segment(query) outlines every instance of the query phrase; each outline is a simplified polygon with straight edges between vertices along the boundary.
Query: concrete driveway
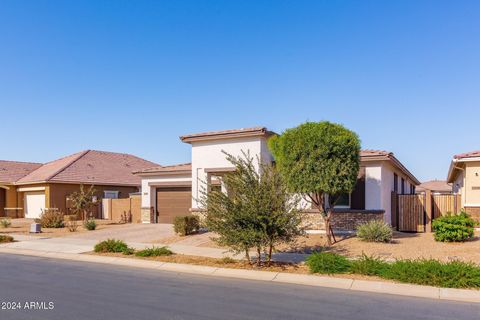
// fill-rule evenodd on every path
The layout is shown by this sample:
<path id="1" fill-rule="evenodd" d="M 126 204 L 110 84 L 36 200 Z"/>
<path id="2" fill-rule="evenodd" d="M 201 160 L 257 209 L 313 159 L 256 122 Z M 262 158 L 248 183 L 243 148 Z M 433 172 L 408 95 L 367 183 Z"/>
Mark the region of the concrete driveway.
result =
<path id="1" fill-rule="evenodd" d="M 95 240 L 97 241 L 104 240 L 111 238 L 122 240 L 128 243 L 130 242 L 139 243 L 148 243 L 163 238 L 170 237 L 175 235 L 172 224 L 127 224 L 101 230 L 97 230 L 94 232 L 88 232 L 69 235 L 64 238 L 76 239 Z"/>

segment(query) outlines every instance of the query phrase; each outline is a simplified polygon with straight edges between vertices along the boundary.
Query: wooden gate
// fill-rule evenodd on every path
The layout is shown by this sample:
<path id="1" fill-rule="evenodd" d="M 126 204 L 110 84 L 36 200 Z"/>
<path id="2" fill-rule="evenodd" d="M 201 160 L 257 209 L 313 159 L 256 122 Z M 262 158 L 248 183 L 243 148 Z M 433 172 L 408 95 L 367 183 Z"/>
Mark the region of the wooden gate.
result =
<path id="1" fill-rule="evenodd" d="M 426 232 L 426 213 L 425 209 L 426 199 L 424 194 L 410 194 L 408 195 L 398 195 L 397 203 L 398 209 L 398 230 L 405 232 Z"/>
<path id="2" fill-rule="evenodd" d="M 456 214 L 460 212 L 461 207 L 460 203 L 461 203 L 460 195 L 444 194 L 433 194 L 432 197 L 432 206 L 433 218 L 437 218 L 441 216 L 448 214 L 446 213 L 451 213 Z"/>

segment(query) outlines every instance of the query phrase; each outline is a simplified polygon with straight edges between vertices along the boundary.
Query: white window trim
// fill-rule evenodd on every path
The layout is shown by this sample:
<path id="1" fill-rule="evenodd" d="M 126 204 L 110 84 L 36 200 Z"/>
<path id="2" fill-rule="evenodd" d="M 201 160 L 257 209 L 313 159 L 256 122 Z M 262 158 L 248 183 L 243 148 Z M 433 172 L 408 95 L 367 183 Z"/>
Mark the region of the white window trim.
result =
<path id="1" fill-rule="evenodd" d="M 117 199 L 118 199 L 119 191 L 108 190 L 104 190 L 104 198 Z M 115 196 L 114 198 L 108 197 L 107 198 L 107 194 L 114 194 Z"/>
<path id="2" fill-rule="evenodd" d="M 335 204 L 334 209 L 338 208 L 339 209 L 351 209 L 351 193 L 349 193 L 349 199 L 348 203 L 350 204 L 346 205 L 336 205 Z"/>

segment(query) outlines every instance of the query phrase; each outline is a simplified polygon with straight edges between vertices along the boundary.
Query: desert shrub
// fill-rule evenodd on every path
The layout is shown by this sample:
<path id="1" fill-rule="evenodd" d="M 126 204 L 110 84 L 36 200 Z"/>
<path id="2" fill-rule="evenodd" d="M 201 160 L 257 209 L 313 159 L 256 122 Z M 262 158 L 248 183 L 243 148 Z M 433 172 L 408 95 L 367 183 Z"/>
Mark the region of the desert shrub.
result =
<path id="1" fill-rule="evenodd" d="M 0 220 L 0 224 L 3 228 L 7 228 L 11 226 L 11 220 L 8 218 L 4 218 Z"/>
<path id="2" fill-rule="evenodd" d="M 391 264 L 379 273 L 381 277 L 407 283 L 454 288 L 480 288 L 480 267 L 472 263 L 457 261 L 453 261 L 444 263 L 433 259 L 423 259 L 419 260 L 399 260 Z"/>
<path id="3" fill-rule="evenodd" d="M 0 243 L 4 243 L 13 242 L 14 240 L 15 239 L 11 236 L 5 235 L 0 235 Z"/>
<path id="4" fill-rule="evenodd" d="M 371 256 L 370 257 L 364 254 L 363 254 L 361 258 L 351 261 L 350 270 L 351 273 L 358 274 L 374 276 L 378 276 L 382 274 L 389 265 L 388 263 L 378 258 Z"/>
<path id="5" fill-rule="evenodd" d="M 39 220 L 42 228 L 63 228 L 64 226 L 64 214 L 61 212 L 57 210 L 51 209 L 45 209 L 40 216 Z"/>
<path id="6" fill-rule="evenodd" d="M 362 224 L 358 226 L 357 231 L 357 236 L 361 239 L 365 241 L 372 242 L 390 242 L 393 236 L 393 232 L 391 228 L 388 224 L 381 220 L 373 220 Z"/>
<path id="7" fill-rule="evenodd" d="M 434 236 L 436 241 L 447 242 L 463 242 L 467 240 L 472 238 L 474 234 L 474 230 L 475 222 L 468 214 L 463 211 L 457 215 L 448 214 L 444 216 L 434 219 L 432 225 L 434 232 Z"/>
<path id="8" fill-rule="evenodd" d="M 91 218 L 85 220 L 83 224 L 85 228 L 86 229 L 91 231 L 96 229 L 97 225 L 95 219 Z"/>
<path id="9" fill-rule="evenodd" d="M 181 217 L 176 217 L 174 221 L 174 231 L 179 234 L 179 235 L 184 236 L 196 233 L 199 231 L 200 227 L 199 218 L 195 216 L 179 216 Z"/>
<path id="10" fill-rule="evenodd" d="M 347 273 L 350 269 L 351 263 L 348 259 L 343 256 L 334 253 L 324 252 L 316 252 L 307 257 L 306 263 L 312 273 L 332 274 L 339 273 Z"/>
<path id="11" fill-rule="evenodd" d="M 236 260 L 230 257 L 223 257 L 221 260 L 222 263 L 225 264 L 232 264 L 236 262 Z"/>
<path id="12" fill-rule="evenodd" d="M 120 240 L 111 239 L 107 239 L 96 244 L 94 248 L 94 251 L 100 253 L 118 253 L 131 254 L 133 253 L 133 249 L 129 248 L 127 244 L 124 241 Z"/>
<path id="13" fill-rule="evenodd" d="M 150 248 L 147 248 L 142 250 L 135 253 L 136 256 L 143 257 L 147 257 L 164 256 L 168 256 L 173 254 L 173 252 L 166 247 L 154 247 Z"/>

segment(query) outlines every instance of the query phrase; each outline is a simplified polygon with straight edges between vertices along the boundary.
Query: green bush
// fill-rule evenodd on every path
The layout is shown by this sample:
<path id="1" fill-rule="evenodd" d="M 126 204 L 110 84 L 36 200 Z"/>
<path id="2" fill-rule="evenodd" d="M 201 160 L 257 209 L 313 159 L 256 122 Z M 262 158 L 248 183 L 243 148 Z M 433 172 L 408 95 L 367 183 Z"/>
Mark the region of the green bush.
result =
<path id="1" fill-rule="evenodd" d="M 15 239 L 11 236 L 5 235 L 0 235 L 0 243 L 4 243 L 13 242 L 14 240 Z"/>
<path id="2" fill-rule="evenodd" d="M 150 248 L 147 248 L 143 250 L 136 252 L 135 255 L 141 257 L 145 257 L 164 256 L 168 256 L 173 254 L 173 252 L 166 247 L 154 247 Z"/>
<path id="3" fill-rule="evenodd" d="M 96 229 L 97 225 L 95 219 L 91 218 L 90 220 L 90 218 L 84 221 L 84 225 L 85 229 L 89 230 L 91 231 Z"/>
<path id="4" fill-rule="evenodd" d="M 370 257 L 364 254 L 363 254 L 361 258 L 353 261 L 351 261 L 350 272 L 356 274 L 368 275 L 373 276 L 378 276 L 382 274 L 389 265 L 388 263 L 378 258 L 374 257 Z"/>
<path id="5" fill-rule="evenodd" d="M 133 254 L 133 249 L 129 248 L 126 243 L 121 240 L 109 239 L 107 239 L 96 244 L 94 248 L 94 251 L 100 253 L 116 253 Z"/>
<path id="6" fill-rule="evenodd" d="M 7 228 L 11 226 L 11 220 L 8 218 L 4 218 L 0 220 L 0 224 L 3 228 Z"/>
<path id="7" fill-rule="evenodd" d="M 44 210 L 43 210 L 41 216 L 40 214 L 39 223 L 40 223 L 42 228 L 63 228 L 64 226 L 64 214 L 61 212 L 55 209 L 46 209 Z"/>
<path id="8" fill-rule="evenodd" d="M 351 262 L 346 258 L 340 255 L 334 253 L 322 252 L 316 252 L 307 257 L 306 263 L 312 273 L 332 274 L 339 273 L 345 273 L 349 272 L 351 266 Z"/>
<path id="9" fill-rule="evenodd" d="M 174 221 L 174 231 L 182 236 L 193 234 L 198 232 L 200 228 L 200 225 L 199 218 L 195 216 L 179 216 L 181 217 L 176 217 Z"/>
<path id="10" fill-rule="evenodd" d="M 359 225 L 357 229 L 357 236 L 361 239 L 365 241 L 372 242 L 390 242 L 393 236 L 393 232 L 391 227 L 388 224 L 381 220 L 373 220 L 360 225 Z"/>
<path id="11" fill-rule="evenodd" d="M 462 211 L 460 214 L 456 215 L 448 214 L 444 216 L 434 219 L 432 225 L 434 232 L 434 236 L 436 241 L 447 242 L 463 242 L 469 239 L 473 238 L 474 232 L 475 221 L 466 213 Z"/>

